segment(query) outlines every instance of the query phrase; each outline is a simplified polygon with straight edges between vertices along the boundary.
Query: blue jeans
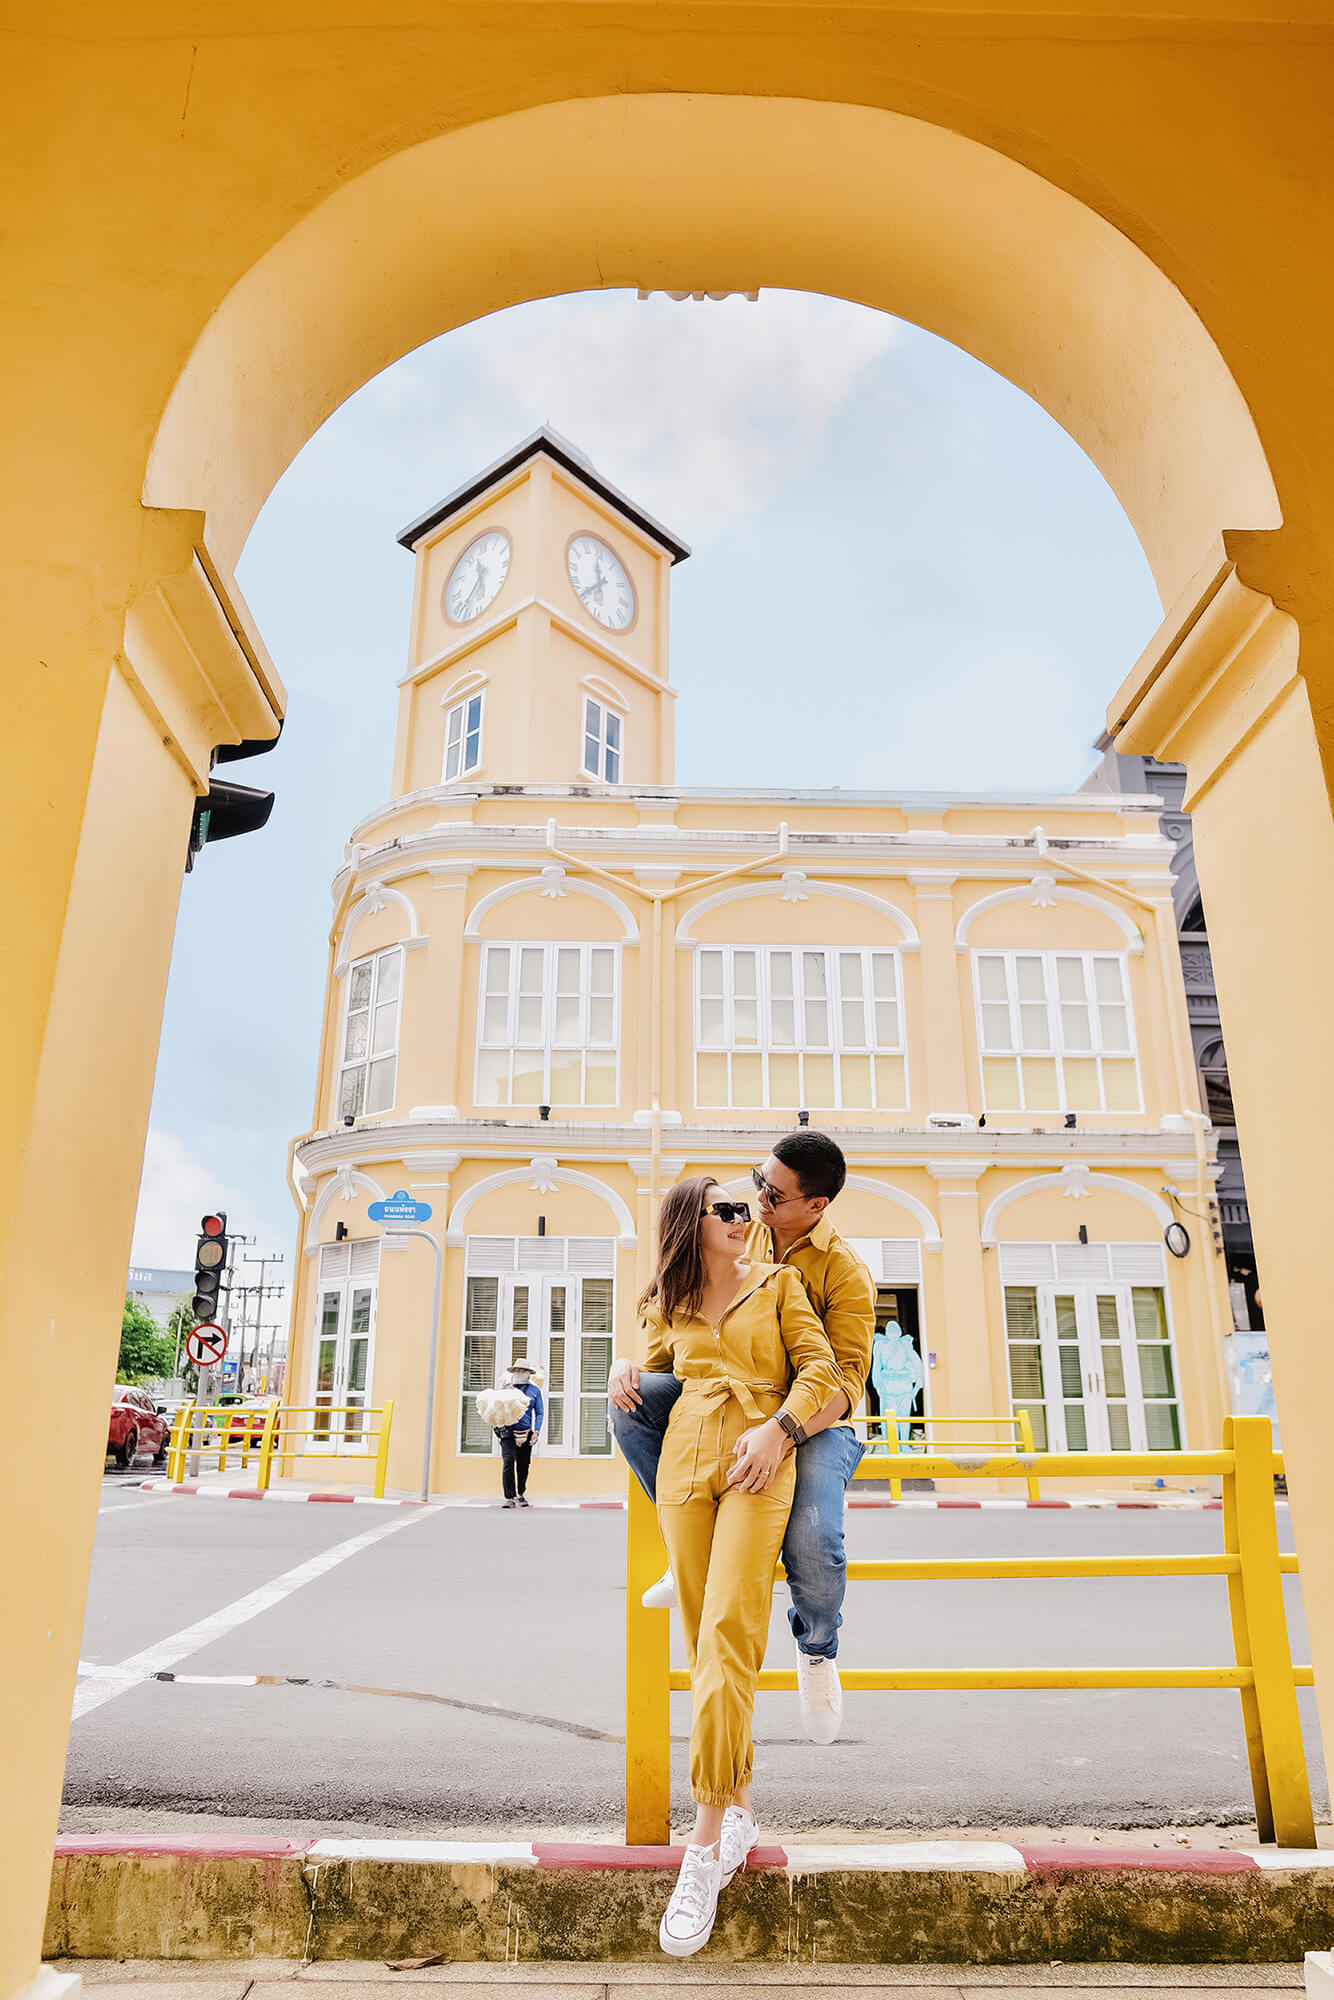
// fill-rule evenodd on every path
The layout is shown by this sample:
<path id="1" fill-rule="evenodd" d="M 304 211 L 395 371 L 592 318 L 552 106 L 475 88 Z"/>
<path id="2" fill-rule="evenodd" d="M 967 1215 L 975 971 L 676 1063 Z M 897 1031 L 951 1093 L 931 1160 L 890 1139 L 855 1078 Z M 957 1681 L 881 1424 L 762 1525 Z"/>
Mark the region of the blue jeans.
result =
<path id="1" fill-rule="evenodd" d="M 844 1544 L 844 1497 L 865 1448 L 850 1430 L 830 1427 L 798 1448 L 794 1499 L 782 1553 L 792 1599 L 788 1620 L 800 1649 L 811 1656 L 834 1658 L 837 1653 L 842 1604 L 846 1588 L 846 1560 Z M 611 1408 L 611 1422 L 621 1452 L 650 1500 L 656 1502 L 656 1472 L 670 1414 L 682 1387 L 672 1375 L 640 1371 L 641 1404 L 633 1413 Z"/>

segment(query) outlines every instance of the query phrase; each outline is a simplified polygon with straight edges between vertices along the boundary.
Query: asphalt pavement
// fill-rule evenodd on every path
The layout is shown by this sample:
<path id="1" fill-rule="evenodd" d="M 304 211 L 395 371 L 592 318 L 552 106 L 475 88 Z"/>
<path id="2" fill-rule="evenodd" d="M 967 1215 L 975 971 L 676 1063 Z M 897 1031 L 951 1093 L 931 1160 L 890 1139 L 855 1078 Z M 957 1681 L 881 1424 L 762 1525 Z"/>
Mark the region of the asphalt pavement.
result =
<path id="1" fill-rule="evenodd" d="M 624 1513 L 596 1510 L 404 1509 L 200 1500 L 138 1491 L 142 1470 L 104 1480 L 65 1790 L 68 1830 L 121 1830 L 209 1816 L 393 1834 L 612 1829 L 619 1819 L 623 1752 Z M 1238 1698 L 1227 1691 L 848 1694 L 843 1737 L 828 1749 L 805 1741 L 794 1695 L 759 1696 L 756 1787 L 766 1827 L 775 1831 L 1245 1824 L 1252 1816 Z M 1221 1578 L 852 1585 L 845 1611 L 842 1659 L 852 1665 L 1190 1665 L 1230 1661 L 1230 1630 Z M 1218 1512 L 866 1509 L 849 1514 L 852 1557 L 1208 1552 L 1222 1545 Z M 674 1805 L 687 1814 L 688 1694 L 672 1697 Z M 1300 1695 L 1319 1818 L 1328 1818 L 1313 1695 Z M 768 1664 L 790 1663 L 785 1591 L 776 1593 Z M 1286 1584 L 1294 1657 L 1307 1657 L 1299 1582 Z M 1292 1547 L 1286 1509 L 1280 1511 L 1281 1542 Z"/>

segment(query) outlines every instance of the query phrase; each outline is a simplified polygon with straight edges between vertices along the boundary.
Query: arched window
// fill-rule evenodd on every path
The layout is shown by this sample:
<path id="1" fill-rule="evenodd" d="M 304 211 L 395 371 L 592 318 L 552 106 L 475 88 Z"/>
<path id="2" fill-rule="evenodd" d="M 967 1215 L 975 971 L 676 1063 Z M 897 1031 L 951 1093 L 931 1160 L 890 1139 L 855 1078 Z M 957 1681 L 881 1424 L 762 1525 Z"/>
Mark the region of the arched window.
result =
<path id="1" fill-rule="evenodd" d="M 1205 934 L 1206 927 L 1201 898 L 1197 895 L 1190 904 L 1180 921 L 1179 930 L 1182 934 Z"/>
<path id="2" fill-rule="evenodd" d="M 1235 1117 L 1225 1049 L 1222 1040 L 1218 1039 L 1204 1047 L 1200 1053 L 1198 1066 L 1201 1079 L 1204 1107 L 1212 1123 L 1219 1127 L 1235 1127 Z"/>

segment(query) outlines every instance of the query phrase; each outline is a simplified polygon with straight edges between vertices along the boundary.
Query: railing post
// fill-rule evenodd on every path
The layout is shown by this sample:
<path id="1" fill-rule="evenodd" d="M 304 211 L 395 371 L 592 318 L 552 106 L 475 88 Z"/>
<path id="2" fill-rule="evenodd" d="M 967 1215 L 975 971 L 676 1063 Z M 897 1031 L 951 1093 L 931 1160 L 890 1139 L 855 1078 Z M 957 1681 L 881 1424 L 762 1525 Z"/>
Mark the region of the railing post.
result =
<path id="1" fill-rule="evenodd" d="M 383 1498 L 386 1484 L 389 1446 L 394 1404 L 393 1399 L 386 1399 L 381 1406 L 376 1459 L 376 1468 L 373 1492 L 375 1499 Z"/>
<path id="2" fill-rule="evenodd" d="M 670 1838 L 670 1644 L 668 1611 L 645 1609 L 641 1595 L 661 1574 L 667 1560 L 652 1505 L 632 1474 L 628 1482 L 626 1594 L 625 1809 L 625 1840 L 628 1845 L 664 1845 Z"/>
<path id="3" fill-rule="evenodd" d="M 279 1403 L 275 1397 L 271 1402 L 266 1415 L 261 1437 L 259 1466 L 257 1483 L 259 1491 L 268 1491 L 270 1484 Z"/>
<path id="4" fill-rule="evenodd" d="M 185 1445 L 190 1433 L 195 1405 L 192 1398 L 183 1403 L 173 1427 L 167 1462 L 167 1474 L 172 1483 L 180 1484 L 183 1480 L 185 1471 Z"/>
<path id="5" fill-rule="evenodd" d="M 901 1456 L 898 1432 L 898 1419 L 894 1413 L 890 1413 L 885 1424 L 886 1452 L 897 1457 Z M 891 1476 L 889 1481 L 891 1501 L 898 1502 L 902 1495 L 902 1481 L 900 1477 Z"/>
<path id="6" fill-rule="evenodd" d="M 1031 1418 L 1031 1414 L 1026 1407 L 1017 1412 L 1016 1420 L 1019 1432 L 1020 1451 L 1026 1455 L 1035 1455 L 1035 1447 Z M 1034 1501 L 1040 1499 L 1040 1480 L 1035 1471 L 1028 1475 L 1026 1483 L 1028 1498 Z"/>
<path id="7" fill-rule="evenodd" d="M 1273 1479 L 1272 1429 L 1268 1417 L 1228 1417 L 1224 1425 L 1224 1442 L 1231 1441 L 1235 1470 L 1230 1482 L 1225 1481 L 1225 1536 L 1228 1532 L 1227 1485 L 1232 1487 L 1232 1539 L 1240 1559 L 1240 1618 L 1249 1659 L 1243 1661 L 1238 1643 L 1238 1665 L 1249 1664 L 1254 1674 L 1254 1711 L 1268 1796 L 1263 1801 L 1256 1785 L 1257 1820 L 1268 1806 L 1269 1828 L 1259 1827 L 1261 1839 L 1273 1838 L 1280 1847 L 1314 1848 L 1315 1831 L 1280 1572 Z M 1240 1640 L 1237 1601 L 1229 1578 L 1235 1640 Z M 1252 1724 L 1247 1717 L 1248 1747 Z"/>

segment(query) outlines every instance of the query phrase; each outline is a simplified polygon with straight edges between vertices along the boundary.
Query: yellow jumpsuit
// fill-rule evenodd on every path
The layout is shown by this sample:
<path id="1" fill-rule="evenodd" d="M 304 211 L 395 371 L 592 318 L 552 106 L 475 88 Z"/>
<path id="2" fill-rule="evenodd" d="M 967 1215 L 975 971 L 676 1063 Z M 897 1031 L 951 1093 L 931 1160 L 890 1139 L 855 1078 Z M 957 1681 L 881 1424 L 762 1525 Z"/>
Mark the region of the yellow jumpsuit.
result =
<path id="1" fill-rule="evenodd" d="M 840 1393 L 841 1378 L 828 1341 L 795 1269 L 753 1262 L 746 1282 L 716 1327 L 700 1317 L 668 1325 L 652 1306 L 645 1315 L 646 1369 L 674 1373 L 684 1386 L 670 1417 L 657 1474 L 658 1514 L 677 1587 L 693 1689 L 690 1783 L 698 1803 L 728 1805 L 752 1777 L 754 1696 L 767 1640 L 774 1571 L 791 1508 L 796 1462 L 790 1454 L 765 1492 L 751 1495 L 728 1484 L 726 1476 L 741 1432 L 785 1409 L 803 1424 Z"/>

